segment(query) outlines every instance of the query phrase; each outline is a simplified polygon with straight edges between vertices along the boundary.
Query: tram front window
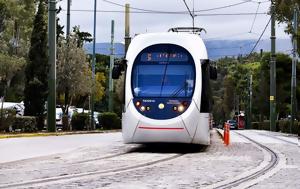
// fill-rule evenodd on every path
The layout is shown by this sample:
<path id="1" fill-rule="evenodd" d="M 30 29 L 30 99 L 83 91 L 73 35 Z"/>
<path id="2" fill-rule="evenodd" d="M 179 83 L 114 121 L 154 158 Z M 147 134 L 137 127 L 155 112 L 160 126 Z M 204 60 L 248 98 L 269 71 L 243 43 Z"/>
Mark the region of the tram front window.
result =
<path id="1" fill-rule="evenodd" d="M 155 45 L 147 48 L 141 52 L 135 61 L 132 74 L 132 85 L 133 93 L 135 97 L 191 97 L 193 94 L 195 79 L 195 68 L 194 63 L 191 56 L 186 50 L 181 47 L 173 45 Z"/>

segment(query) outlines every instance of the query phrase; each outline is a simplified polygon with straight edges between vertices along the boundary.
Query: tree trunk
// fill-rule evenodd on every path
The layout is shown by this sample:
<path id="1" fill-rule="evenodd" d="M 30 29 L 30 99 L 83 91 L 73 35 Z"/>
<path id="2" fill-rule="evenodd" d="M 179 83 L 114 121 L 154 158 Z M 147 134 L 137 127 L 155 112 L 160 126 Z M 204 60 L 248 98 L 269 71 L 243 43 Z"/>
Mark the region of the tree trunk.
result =
<path id="1" fill-rule="evenodd" d="M 4 125 L 4 120 L 3 109 L 6 93 L 6 86 L 4 86 L 3 98 L 2 96 L 1 100 L 1 104 L 0 117 L 0 129 L 1 131 Z"/>
<path id="2" fill-rule="evenodd" d="M 62 107 L 63 114 L 62 118 L 63 130 L 66 131 L 70 130 L 69 125 L 68 111 L 69 107 L 69 90 L 67 86 L 65 89 L 65 94 L 63 109 Z"/>

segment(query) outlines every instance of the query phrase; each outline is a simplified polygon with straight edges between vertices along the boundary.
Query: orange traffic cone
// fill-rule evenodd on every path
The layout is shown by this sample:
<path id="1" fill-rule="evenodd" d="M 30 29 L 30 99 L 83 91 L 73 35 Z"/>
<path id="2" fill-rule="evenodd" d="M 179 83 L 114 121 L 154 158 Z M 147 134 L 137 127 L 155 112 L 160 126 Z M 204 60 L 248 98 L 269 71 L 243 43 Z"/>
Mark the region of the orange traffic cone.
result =
<path id="1" fill-rule="evenodd" d="M 225 125 L 224 136 L 224 143 L 227 147 L 229 145 L 230 137 L 230 126 L 227 122 Z"/>
<path id="2" fill-rule="evenodd" d="M 224 132 L 223 136 L 224 144 L 226 144 L 227 138 L 227 123 L 225 123 L 224 126 L 224 130 L 223 130 Z"/>

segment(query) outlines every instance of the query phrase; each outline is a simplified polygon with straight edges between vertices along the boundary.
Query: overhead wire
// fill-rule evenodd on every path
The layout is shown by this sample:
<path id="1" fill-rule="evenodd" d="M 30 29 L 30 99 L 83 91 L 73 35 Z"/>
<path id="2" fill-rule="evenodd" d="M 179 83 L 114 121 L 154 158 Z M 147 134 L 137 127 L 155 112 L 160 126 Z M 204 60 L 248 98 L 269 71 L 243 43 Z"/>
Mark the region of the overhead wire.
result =
<path id="1" fill-rule="evenodd" d="M 242 2 L 241 2 L 228 5 L 217 7 L 206 9 L 194 10 L 194 12 L 200 12 L 211 11 L 216 10 L 223 9 L 236 6 L 251 2 L 251 0 L 246 0 Z M 130 9 L 135 10 L 150 12 L 168 12 L 170 11 L 165 11 L 149 9 L 140 8 L 134 7 L 130 7 Z M 121 7 L 125 8 L 125 5 L 117 3 L 112 1 L 106 0 L 101 0 L 104 2 Z M 186 11 L 172 11 L 170 12 L 179 13 L 177 12 L 184 13 L 189 13 Z"/>
<path id="2" fill-rule="evenodd" d="M 184 3 L 191 17 L 194 19 L 194 13 L 192 13 L 190 9 L 185 0 L 183 0 Z"/>
<path id="3" fill-rule="evenodd" d="M 251 26 L 249 33 L 251 33 L 255 23 L 257 16 L 257 15 L 261 2 L 258 2 L 258 7 L 257 5 L 256 13 L 254 17 L 254 19 Z"/>
<path id="4" fill-rule="evenodd" d="M 270 0 L 263 1 L 243 0 L 241 2 L 223 6 L 206 9 L 197 10 L 193 10 L 193 13 L 198 12 L 196 13 L 216 10 L 223 9 L 240 5 L 247 3 L 258 3 L 258 6 L 255 13 L 247 12 L 249 13 L 216 13 L 196 14 L 192 14 L 187 5 L 185 1 L 186 0 L 183 0 L 188 9 L 188 11 L 165 11 L 146 9 L 134 7 L 129 7 L 133 10 L 137 10 L 130 13 L 143 14 L 189 14 L 192 16 L 247 16 L 254 15 L 254 19 L 252 23 L 251 28 L 249 33 L 253 33 L 252 31 L 258 14 L 259 15 L 265 15 L 269 13 L 265 12 L 258 12 L 260 4 L 270 2 Z M 270 22 L 270 19 L 267 24 L 259 38 L 253 48 L 249 54 L 249 55 L 252 54 L 262 37 L 266 29 Z M 126 11 L 110 10 L 97 10 L 97 12 L 108 13 L 123 13 Z M 104 2 L 117 6 L 121 7 L 125 7 L 124 5 L 111 1 L 107 0 L 103 0 Z M 76 10 L 72 10 L 70 11 L 77 12 L 92 12 L 95 10 L 90 10 L 78 9 Z M 234 34 L 234 36 L 248 34 L 246 33 L 240 33 L 238 34 Z M 224 38 L 224 35 L 223 37 L 207 38 L 205 39 L 211 39 Z M 240 47 L 234 47 L 237 48 L 242 48 Z M 253 41 L 251 44 L 254 43 Z M 67 10 L 62 10 L 65 11 Z M 247 45 L 242 45 L 245 46 Z"/>
<path id="5" fill-rule="evenodd" d="M 260 1 L 262 0 L 258 1 L 250 0 L 251 1 L 245 0 L 240 0 L 244 2 L 246 2 L 244 1 L 255 3 L 266 3 L 272 1 L 270 0 Z"/>
<path id="6" fill-rule="evenodd" d="M 256 13 L 248 12 L 247 13 L 241 12 L 237 12 L 239 13 L 213 13 L 197 14 L 197 16 L 248 16 L 255 15 Z M 132 11 L 129 13 L 144 14 L 167 14 L 172 15 L 177 14 L 175 15 L 180 15 L 189 14 L 186 12 L 187 13 L 177 12 L 155 12 L 137 11 Z M 125 11 L 121 10 L 98 10 L 95 12 L 108 13 L 125 13 Z M 94 10 L 86 9 L 72 9 L 71 12 L 94 12 Z M 261 15 L 266 15 L 269 13 L 265 12 L 259 12 L 261 13 L 258 13 L 256 14 Z M 66 12 L 66 9 L 62 9 L 62 11 Z"/>
<path id="7" fill-rule="evenodd" d="M 266 30 L 271 21 L 271 18 L 270 18 L 265 27 L 257 41 L 252 49 L 249 54 L 248 57 L 251 55 L 260 41 Z"/>

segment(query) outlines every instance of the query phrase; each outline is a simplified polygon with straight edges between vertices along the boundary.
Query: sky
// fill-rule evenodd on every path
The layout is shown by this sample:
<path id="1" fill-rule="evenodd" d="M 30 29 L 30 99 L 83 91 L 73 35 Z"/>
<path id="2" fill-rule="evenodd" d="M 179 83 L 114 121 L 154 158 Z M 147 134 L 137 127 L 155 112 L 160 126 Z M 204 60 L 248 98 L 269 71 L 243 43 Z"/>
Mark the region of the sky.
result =
<path id="1" fill-rule="evenodd" d="M 110 42 L 111 36 L 111 20 L 115 20 L 115 42 L 124 42 L 124 33 L 125 17 L 123 4 L 129 3 L 131 8 L 130 21 L 130 33 L 132 38 L 135 34 L 154 32 L 164 32 L 173 27 L 192 26 L 192 17 L 188 14 L 183 0 L 97 0 L 97 13 L 96 42 Z M 195 9 L 195 14 L 199 14 L 195 18 L 195 27 L 201 27 L 206 29 L 207 33 L 203 32 L 201 35 L 203 39 L 212 40 L 220 40 L 258 39 L 264 29 L 271 16 L 266 14 L 238 15 L 219 15 L 221 14 L 242 13 L 268 13 L 271 1 L 265 0 L 185 0 L 191 10 Z M 93 18 L 94 0 L 71 0 L 71 27 L 79 25 L 81 30 L 93 34 Z M 61 6 L 62 10 L 59 16 L 61 25 L 66 25 L 67 4 L 67 0 L 61 0 L 57 6 Z M 290 38 L 290 36 L 284 33 L 285 24 L 277 24 L 276 29 L 277 38 Z M 166 12 L 177 12 L 184 11 L 184 14 L 174 14 L 140 13 L 139 9 L 143 9 Z M 270 39 L 270 25 L 269 25 L 262 39 Z M 220 8 L 215 10 L 208 10 L 206 9 Z M 213 16 L 208 14 L 219 14 Z M 109 12 L 111 11 L 121 11 L 119 12 Z M 115 3 L 122 5 L 120 6 L 113 3 Z"/>

